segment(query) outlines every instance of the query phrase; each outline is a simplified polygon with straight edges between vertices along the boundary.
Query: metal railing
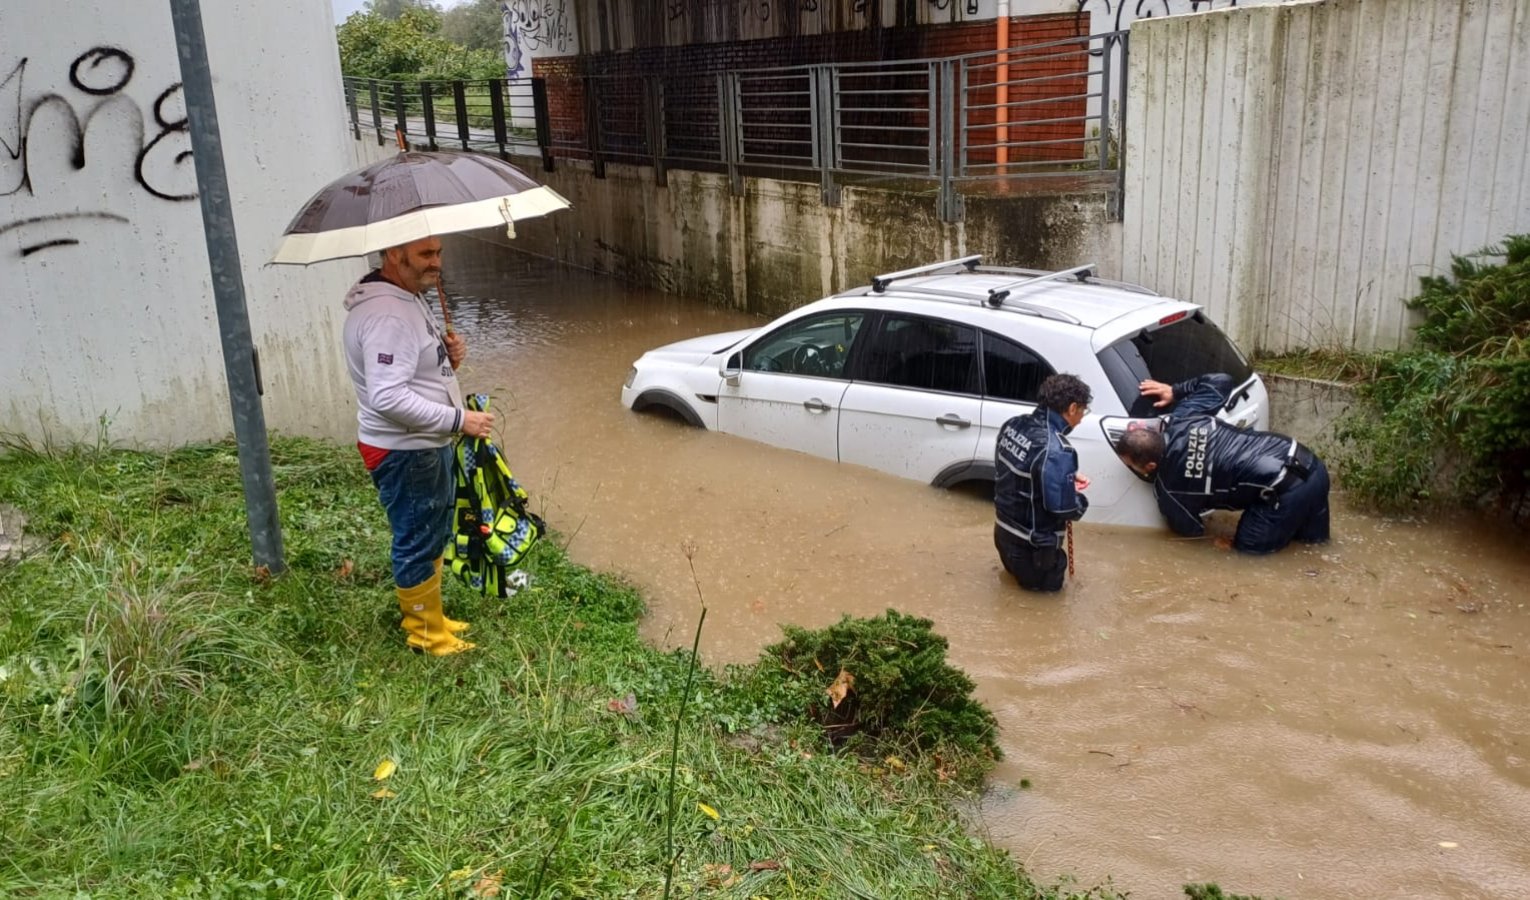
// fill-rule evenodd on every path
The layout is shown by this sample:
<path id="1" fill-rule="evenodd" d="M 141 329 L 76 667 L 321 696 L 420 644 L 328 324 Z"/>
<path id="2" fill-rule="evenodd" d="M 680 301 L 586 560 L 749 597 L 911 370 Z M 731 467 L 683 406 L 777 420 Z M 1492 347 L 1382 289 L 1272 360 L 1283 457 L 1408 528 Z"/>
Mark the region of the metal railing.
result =
<path id="1" fill-rule="evenodd" d="M 608 161 L 652 166 L 661 184 L 671 167 L 727 173 L 734 191 L 741 191 L 744 174 L 819 180 L 824 203 L 838 204 L 841 185 L 896 182 L 936 189 L 943 219 L 960 219 L 962 195 L 1012 191 L 1018 183 L 1050 178 L 1113 191 L 1118 213 L 1123 180 L 1120 154 L 1130 33 L 1123 31 L 953 57 L 644 75 L 563 75 L 498 81 L 407 83 L 346 78 L 346 95 L 354 134 L 371 131 L 384 143 L 400 128 L 417 145 L 538 156 L 549 170 L 557 158 L 587 160 L 600 178 Z"/>

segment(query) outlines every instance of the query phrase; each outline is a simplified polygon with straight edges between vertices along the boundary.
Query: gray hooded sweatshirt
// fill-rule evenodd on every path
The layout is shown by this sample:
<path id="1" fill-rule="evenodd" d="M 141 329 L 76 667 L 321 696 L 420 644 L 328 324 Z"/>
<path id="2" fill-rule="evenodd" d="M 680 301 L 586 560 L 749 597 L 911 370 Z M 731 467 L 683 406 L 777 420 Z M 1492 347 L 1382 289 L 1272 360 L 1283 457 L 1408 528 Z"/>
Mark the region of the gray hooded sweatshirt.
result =
<path id="1" fill-rule="evenodd" d="M 462 425 L 463 402 L 461 389 L 434 320 L 421 298 L 377 276 L 375 272 L 353 286 L 345 297 L 346 319 L 342 333 L 348 369 L 357 393 L 359 442 L 388 450 L 434 449 L 450 443 Z"/>

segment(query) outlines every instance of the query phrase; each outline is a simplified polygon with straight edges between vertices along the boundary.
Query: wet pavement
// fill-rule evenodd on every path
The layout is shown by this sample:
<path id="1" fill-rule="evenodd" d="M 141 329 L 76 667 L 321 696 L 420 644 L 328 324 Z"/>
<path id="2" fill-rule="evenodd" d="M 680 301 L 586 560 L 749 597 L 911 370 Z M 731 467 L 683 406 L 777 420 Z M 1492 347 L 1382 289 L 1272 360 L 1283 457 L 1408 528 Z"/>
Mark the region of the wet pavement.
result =
<path id="1" fill-rule="evenodd" d="M 684 426 L 676 420 L 626 411 L 617 398 L 630 363 L 646 349 L 691 336 L 762 324 L 753 317 L 643 290 L 485 245 L 478 255 L 457 241 L 447 262 L 457 327 L 470 341 L 464 386 L 494 394 L 510 464 L 578 562 L 628 576 L 649 598 L 645 634 L 664 646 L 688 645 L 699 608 L 683 545 L 690 540 L 709 613 L 701 644 L 709 664 L 752 660 L 786 622 L 811 627 L 891 608 L 931 618 L 1001 724 L 1005 758 L 973 819 L 974 828 L 1046 879 L 1070 871 L 1086 884 L 1109 877 L 1137 898 L 1179 897 L 1183 882 L 1216 881 L 1229 890 L 1271 897 L 1501 898 L 1530 896 L 1530 566 L 1525 540 L 1464 519 L 1427 522 L 1388 520 L 1350 512 L 1338 496 L 1332 544 L 1250 559 L 1157 531 L 1077 527 L 1077 577 L 1061 596 L 1025 595 L 1001 569 L 992 547 L 992 504 L 974 493 L 952 492 Z"/>

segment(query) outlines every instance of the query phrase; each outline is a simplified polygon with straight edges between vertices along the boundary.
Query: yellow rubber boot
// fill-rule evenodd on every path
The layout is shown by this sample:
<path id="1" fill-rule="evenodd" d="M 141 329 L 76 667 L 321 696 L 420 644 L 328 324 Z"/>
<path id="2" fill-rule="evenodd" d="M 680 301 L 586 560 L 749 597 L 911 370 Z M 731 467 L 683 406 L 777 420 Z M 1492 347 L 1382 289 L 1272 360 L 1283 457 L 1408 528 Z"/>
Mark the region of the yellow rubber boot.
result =
<path id="1" fill-rule="evenodd" d="M 447 616 L 443 613 L 442 619 L 448 632 L 455 634 L 459 634 L 466 631 L 471 627 L 470 623 L 453 619 Z M 439 580 L 443 567 L 443 558 L 438 557 L 434 564 L 436 576 Z"/>
<path id="2" fill-rule="evenodd" d="M 422 584 L 407 588 L 396 588 L 403 617 L 403 627 L 408 635 L 407 642 L 411 648 L 438 656 L 448 655 L 471 649 L 476 645 L 457 638 L 448 631 L 443 620 L 440 576 L 438 572 Z"/>

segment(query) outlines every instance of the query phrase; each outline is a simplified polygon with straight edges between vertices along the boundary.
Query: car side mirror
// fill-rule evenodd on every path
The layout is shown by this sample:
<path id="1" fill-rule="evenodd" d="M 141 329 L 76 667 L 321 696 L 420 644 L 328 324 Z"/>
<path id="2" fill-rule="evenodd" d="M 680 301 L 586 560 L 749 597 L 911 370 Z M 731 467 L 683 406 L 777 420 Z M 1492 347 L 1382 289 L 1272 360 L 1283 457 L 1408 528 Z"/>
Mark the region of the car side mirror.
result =
<path id="1" fill-rule="evenodd" d="M 740 382 L 742 371 L 742 352 L 736 352 L 726 359 L 719 371 L 720 375 L 729 386 L 737 386 Z"/>

